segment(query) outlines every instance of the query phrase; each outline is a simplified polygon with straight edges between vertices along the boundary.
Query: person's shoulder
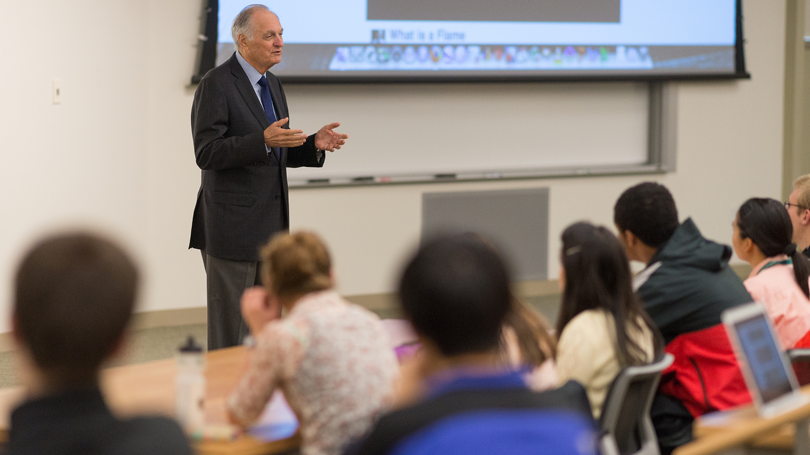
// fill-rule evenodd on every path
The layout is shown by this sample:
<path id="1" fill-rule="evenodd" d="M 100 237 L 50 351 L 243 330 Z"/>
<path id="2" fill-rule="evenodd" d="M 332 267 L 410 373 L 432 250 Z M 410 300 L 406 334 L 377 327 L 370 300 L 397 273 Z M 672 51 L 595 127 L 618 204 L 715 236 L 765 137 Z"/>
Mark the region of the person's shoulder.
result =
<path id="1" fill-rule="evenodd" d="M 120 455 L 152 453 L 157 453 L 171 455 L 191 455 L 192 451 L 189 445 L 187 437 L 176 421 L 165 417 L 140 417 L 121 422 L 121 436 L 110 449 L 109 454 L 114 453 Z"/>
<path id="2" fill-rule="evenodd" d="M 596 427 L 590 413 L 590 405 L 584 388 L 573 380 L 559 388 L 541 392 L 535 392 L 525 388 L 462 390 L 446 393 L 408 407 L 394 411 L 381 417 L 366 438 L 346 453 L 354 455 L 389 453 L 411 436 L 437 424 L 470 415 L 485 416 L 495 409 L 499 420 L 507 413 L 514 411 L 516 415 L 558 420 L 565 419 L 573 425 L 590 430 Z"/>
<path id="3" fill-rule="evenodd" d="M 382 418 L 393 428 L 405 428 L 433 422 L 451 415 L 482 411 L 493 409 L 524 411 L 530 410 L 567 411 L 590 416 L 590 407 L 584 387 L 575 381 L 570 381 L 559 388 L 536 392 L 525 387 L 509 388 L 497 388 L 463 389 L 445 393 L 407 408 L 393 412 Z"/>
<path id="4" fill-rule="evenodd" d="M 220 83 L 227 79 L 234 79 L 231 58 L 230 58 L 207 72 L 201 79 L 199 83 L 200 85 L 204 85 L 214 83 Z"/>
<path id="5" fill-rule="evenodd" d="M 775 294 L 784 294 L 789 290 L 791 291 L 799 289 L 794 274 L 793 269 L 791 265 L 776 265 L 766 269 L 762 269 L 755 275 L 750 276 L 743 282 L 747 290 L 755 300 L 760 299 L 765 299 L 764 295 Z"/>
<path id="6" fill-rule="evenodd" d="M 579 325 L 602 324 L 609 322 L 610 316 L 604 309 L 590 309 L 583 311 L 570 320 L 569 324 L 574 323 Z"/>
<path id="7" fill-rule="evenodd" d="M 608 327 L 611 320 L 609 314 L 605 311 L 600 309 L 584 310 L 578 314 L 568 322 L 560 335 L 560 343 L 565 345 L 565 341 L 569 339 L 574 340 L 576 344 L 584 343 L 593 344 L 603 344 L 605 337 L 609 335 Z"/>
<path id="8" fill-rule="evenodd" d="M 262 347 L 276 349 L 280 343 L 286 340 L 297 340 L 309 334 L 310 326 L 309 318 L 298 315 L 291 315 L 284 318 L 273 320 L 266 324 L 257 337 L 258 344 Z"/>
<path id="9" fill-rule="evenodd" d="M 762 273 L 750 276 L 742 282 L 753 298 L 760 298 L 761 293 L 766 290 L 769 285 L 773 280 L 771 274 L 772 270 L 764 270 Z"/>
<path id="10" fill-rule="evenodd" d="M 191 455 L 192 451 L 185 434 L 178 424 L 173 420 L 166 417 L 139 417 L 121 422 L 121 436 L 108 453 L 122 455 L 152 453 L 184 455 Z"/>

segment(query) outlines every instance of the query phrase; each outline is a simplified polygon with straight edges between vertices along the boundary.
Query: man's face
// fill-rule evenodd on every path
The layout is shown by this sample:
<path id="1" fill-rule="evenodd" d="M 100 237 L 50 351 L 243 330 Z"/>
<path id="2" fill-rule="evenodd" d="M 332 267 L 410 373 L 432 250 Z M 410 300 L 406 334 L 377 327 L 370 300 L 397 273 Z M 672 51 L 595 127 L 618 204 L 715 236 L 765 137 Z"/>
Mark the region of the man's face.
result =
<path id="1" fill-rule="evenodd" d="M 789 215 L 793 226 L 793 232 L 794 242 L 801 238 L 802 233 L 807 229 L 810 222 L 810 211 L 804 208 L 796 206 L 798 203 L 798 196 L 799 190 L 795 189 L 789 196 L 788 201 L 791 205 L 788 210 Z"/>
<path id="2" fill-rule="evenodd" d="M 619 239 L 620 243 L 624 249 L 627 256 L 629 260 L 636 260 L 632 256 L 633 251 L 628 244 L 628 240 L 625 232 L 621 230 L 618 225 L 613 224 L 616 228 L 617 234 L 617 238 Z"/>
<path id="3" fill-rule="evenodd" d="M 240 51 L 246 59 L 252 64 L 258 66 L 260 71 L 267 70 L 281 61 L 283 44 L 282 35 L 283 31 L 278 18 L 274 13 L 264 10 L 257 10 L 251 17 L 254 32 L 254 36 L 249 40 L 240 38 Z"/>
<path id="4" fill-rule="evenodd" d="M 732 246 L 734 251 L 740 259 L 744 260 L 748 260 L 748 254 L 746 248 L 745 239 L 743 239 L 738 225 L 738 215 L 732 223 L 733 232 L 732 233 Z"/>

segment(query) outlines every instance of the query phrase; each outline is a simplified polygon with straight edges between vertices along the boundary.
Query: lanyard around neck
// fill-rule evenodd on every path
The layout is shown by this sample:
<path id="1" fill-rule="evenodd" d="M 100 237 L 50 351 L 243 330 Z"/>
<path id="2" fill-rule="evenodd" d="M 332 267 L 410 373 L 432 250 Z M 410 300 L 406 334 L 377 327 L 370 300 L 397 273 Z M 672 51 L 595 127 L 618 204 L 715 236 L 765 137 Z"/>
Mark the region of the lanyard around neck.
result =
<path id="1" fill-rule="evenodd" d="M 773 261 L 769 262 L 764 266 L 757 272 L 757 275 L 763 271 L 774 266 L 781 265 L 792 265 L 792 261 L 789 257 L 789 259 L 780 261 Z"/>

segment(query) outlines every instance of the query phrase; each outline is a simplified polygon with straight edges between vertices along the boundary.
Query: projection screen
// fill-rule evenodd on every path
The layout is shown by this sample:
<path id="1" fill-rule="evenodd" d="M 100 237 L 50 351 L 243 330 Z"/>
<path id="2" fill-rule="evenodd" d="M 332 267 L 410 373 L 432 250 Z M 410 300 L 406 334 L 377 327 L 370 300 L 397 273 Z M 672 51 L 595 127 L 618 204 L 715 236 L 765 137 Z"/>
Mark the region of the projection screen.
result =
<path id="1" fill-rule="evenodd" d="M 498 2 L 478 0 L 296 0 L 263 3 L 277 14 L 284 29 L 283 61 L 271 70 L 286 81 L 414 81 L 594 79 L 640 79 L 746 77 L 743 57 L 740 0 L 502 0 Z M 205 49 L 197 79 L 213 66 L 227 60 L 234 52 L 231 25 L 239 11 L 256 0 L 209 0 Z"/>

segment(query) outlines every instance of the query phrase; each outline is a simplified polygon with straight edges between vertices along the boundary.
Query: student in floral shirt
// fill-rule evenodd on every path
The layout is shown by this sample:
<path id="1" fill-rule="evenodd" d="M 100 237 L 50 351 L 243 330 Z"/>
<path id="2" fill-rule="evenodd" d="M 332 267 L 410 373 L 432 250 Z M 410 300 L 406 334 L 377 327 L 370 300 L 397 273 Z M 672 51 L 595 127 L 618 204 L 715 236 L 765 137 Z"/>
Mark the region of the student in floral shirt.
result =
<path id="1" fill-rule="evenodd" d="M 398 370 L 397 361 L 386 332 L 376 315 L 343 299 L 333 288 L 330 256 L 323 242 L 311 232 L 277 235 L 262 251 L 264 287 L 248 289 L 242 297 L 242 313 L 256 342 L 249 359 L 247 371 L 228 400 L 228 410 L 232 421 L 243 426 L 249 425 L 257 419 L 276 388 L 281 390 L 299 419 L 302 438 L 302 455 L 340 454 L 350 441 L 363 435 L 392 398 L 393 382 Z"/>

